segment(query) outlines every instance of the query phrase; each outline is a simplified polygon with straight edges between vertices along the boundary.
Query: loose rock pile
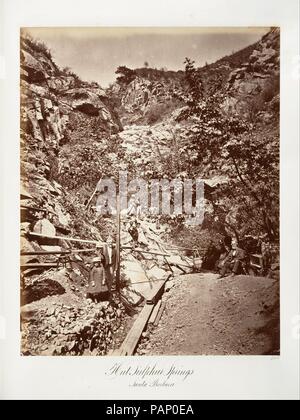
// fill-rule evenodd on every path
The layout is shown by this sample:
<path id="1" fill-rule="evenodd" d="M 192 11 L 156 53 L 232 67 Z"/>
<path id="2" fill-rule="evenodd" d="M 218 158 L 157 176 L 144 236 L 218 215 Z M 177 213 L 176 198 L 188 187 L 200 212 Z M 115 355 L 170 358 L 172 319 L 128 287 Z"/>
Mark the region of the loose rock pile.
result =
<path id="1" fill-rule="evenodd" d="M 54 304 L 47 309 L 36 311 L 37 310 L 28 311 L 24 308 L 21 315 L 22 321 L 22 355 L 106 355 L 110 349 L 114 344 L 114 333 L 123 328 L 122 321 L 125 316 L 125 311 L 122 303 L 118 302 L 111 304 L 108 302 L 94 303 L 90 301 L 84 302 L 78 306 L 67 306 L 63 304 Z"/>

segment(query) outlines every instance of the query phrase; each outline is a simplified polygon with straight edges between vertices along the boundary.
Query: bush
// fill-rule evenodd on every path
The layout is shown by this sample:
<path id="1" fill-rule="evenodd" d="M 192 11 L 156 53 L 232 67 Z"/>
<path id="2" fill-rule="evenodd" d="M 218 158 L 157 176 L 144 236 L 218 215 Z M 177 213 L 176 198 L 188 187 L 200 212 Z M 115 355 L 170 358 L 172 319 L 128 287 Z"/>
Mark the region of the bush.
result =
<path id="1" fill-rule="evenodd" d="M 189 256 L 193 256 L 193 252 L 192 249 L 197 249 L 201 258 L 206 259 L 213 249 L 217 249 L 219 245 L 219 241 L 224 237 L 220 233 L 213 229 L 204 228 L 200 226 L 198 227 L 188 227 L 182 224 L 178 224 L 175 226 L 171 226 L 171 233 L 169 234 L 169 238 L 175 246 L 186 248 L 186 254 Z"/>
<path id="2" fill-rule="evenodd" d="M 117 82 L 117 83 L 122 84 L 128 85 L 130 83 L 134 80 L 136 76 L 136 72 L 133 70 L 124 66 L 119 66 L 116 71 L 115 73 L 120 75 L 116 78 Z"/>
<path id="3" fill-rule="evenodd" d="M 49 60 L 52 60 L 52 55 L 50 50 L 46 45 L 45 43 L 39 40 L 35 40 L 28 34 L 26 34 L 26 36 L 20 39 L 23 41 L 26 48 L 26 46 L 32 50 L 38 53 L 44 54 Z"/>

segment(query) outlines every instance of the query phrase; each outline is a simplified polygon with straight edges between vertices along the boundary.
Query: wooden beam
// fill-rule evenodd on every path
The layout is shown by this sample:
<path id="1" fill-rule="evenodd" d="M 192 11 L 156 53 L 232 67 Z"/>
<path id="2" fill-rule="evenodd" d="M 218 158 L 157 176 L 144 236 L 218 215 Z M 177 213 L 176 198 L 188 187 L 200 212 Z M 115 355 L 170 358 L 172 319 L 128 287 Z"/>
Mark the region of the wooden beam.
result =
<path id="1" fill-rule="evenodd" d="M 159 322 L 164 311 L 166 306 L 166 301 L 162 301 L 160 308 L 157 314 L 156 318 L 154 322 L 154 326 L 158 326 Z"/>
<path id="2" fill-rule="evenodd" d="M 39 255 L 48 255 L 65 254 L 69 254 L 72 252 L 70 251 L 21 251 L 20 255 L 22 256 Z"/>
<path id="3" fill-rule="evenodd" d="M 163 256 L 170 257 L 171 255 L 163 253 L 161 253 L 154 251 L 150 251 L 138 248 L 135 248 L 131 246 L 123 246 L 122 249 L 132 249 L 130 250 L 142 253 L 150 254 L 159 256 Z"/>
<path id="4" fill-rule="evenodd" d="M 136 285 L 145 284 L 149 284 L 147 285 L 154 283 L 161 282 L 161 280 L 159 279 L 155 279 L 157 280 L 153 279 L 153 280 L 148 278 L 147 275 L 146 271 L 145 274 L 148 279 L 148 280 L 145 281 L 131 282 L 130 285 Z M 130 271 L 132 272 L 143 273 L 142 271 L 132 270 L 128 270 L 130 273 Z"/>
<path id="5" fill-rule="evenodd" d="M 183 269 L 185 268 L 190 269 L 194 268 L 192 267 L 187 265 L 179 264 L 173 264 L 174 267 L 176 267 L 181 270 L 183 274 L 187 274 L 187 270 Z"/>
<path id="6" fill-rule="evenodd" d="M 32 236 L 44 238 L 53 239 L 59 239 L 67 241 L 79 242 L 93 244 L 97 244 L 101 243 L 102 247 L 104 245 L 103 242 L 94 240 L 86 240 L 77 238 L 58 236 L 45 235 L 43 234 L 32 232 L 28 232 L 29 235 Z"/>
<path id="7" fill-rule="evenodd" d="M 31 255 L 47 255 L 66 254 L 76 253 L 87 252 L 92 252 L 95 250 L 93 249 L 73 249 L 71 250 L 53 251 L 21 251 L 20 255 L 22 256 Z"/>
<path id="8" fill-rule="evenodd" d="M 49 263 L 28 263 L 26 264 L 21 264 L 20 267 L 21 269 L 36 268 L 56 268 L 57 266 L 57 264 Z"/>
<path id="9" fill-rule="evenodd" d="M 50 210 L 43 208 L 36 207 L 27 205 L 23 205 L 23 203 L 20 207 L 20 209 L 37 211 L 41 212 L 45 212 L 49 213 L 56 214 L 56 213 Z"/>
<path id="10" fill-rule="evenodd" d="M 146 304 L 143 308 L 126 337 L 120 348 L 114 351 L 113 356 L 129 356 L 133 355 L 136 348 L 140 339 L 141 335 L 145 328 L 149 318 L 153 310 L 154 306 L 153 304 Z"/>
<path id="11" fill-rule="evenodd" d="M 153 325 L 157 316 L 158 313 L 161 305 L 162 304 L 162 300 L 159 300 L 155 306 L 153 310 L 148 323 L 149 325 Z"/>
<path id="12" fill-rule="evenodd" d="M 165 248 L 168 250 L 183 250 L 198 251 L 198 249 L 196 248 L 190 248 L 175 246 L 169 246 Z"/>
<path id="13" fill-rule="evenodd" d="M 158 308 L 157 303 L 161 296 L 163 292 L 165 284 L 167 280 L 161 280 L 154 288 L 147 300 L 147 302 L 140 313 L 119 349 L 117 349 L 113 352 L 113 356 L 130 356 L 134 354 L 142 333 L 147 325 L 148 321 L 152 314 L 153 310 L 157 307 L 157 315 L 154 322 L 154 326 L 158 315 L 160 318 L 165 306 L 165 302 L 163 302 Z"/>
<path id="14" fill-rule="evenodd" d="M 167 280 L 160 280 L 160 281 L 156 283 L 154 287 L 151 291 L 147 298 L 146 302 L 149 304 L 156 304 L 158 300 L 159 300 L 163 293 L 165 284 Z"/>

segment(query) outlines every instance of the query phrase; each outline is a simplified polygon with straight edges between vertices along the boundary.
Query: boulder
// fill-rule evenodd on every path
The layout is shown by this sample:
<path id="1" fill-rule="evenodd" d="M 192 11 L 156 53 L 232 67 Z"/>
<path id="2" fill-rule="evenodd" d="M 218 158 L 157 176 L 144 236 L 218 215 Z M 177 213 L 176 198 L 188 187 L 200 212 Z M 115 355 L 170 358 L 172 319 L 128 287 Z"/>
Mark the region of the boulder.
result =
<path id="1" fill-rule="evenodd" d="M 75 84 L 75 80 L 74 77 L 70 76 L 61 76 L 59 77 L 53 76 L 49 78 L 48 77 L 47 83 L 50 89 L 60 91 L 60 92 L 66 90 L 74 88 Z"/>
<path id="2" fill-rule="evenodd" d="M 121 293 L 122 297 L 124 297 L 127 301 L 127 302 L 133 306 L 137 306 L 143 301 L 143 297 L 135 290 L 131 288 L 124 288 Z M 120 312 L 118 312 L 118 314 L 116 315 L 120 316 Z M 117 310 L 119 311 L 121 310 Z"/>
<path id="3" fill-rule="evenodd" d="M 145 297 L 148 295 L 152 288 L 152 283 L 148 277 L 140 262 L 134 259 L 130 261 L 126 259 L 122 264 L 122 272 L 125 278 L 129 280 L 131 289 L 137 292 L 141 295 Z"/>
<path id="4" fill-rule="evenodd" d="M 154 266 L 154 267 L 147 271 L 147 276 L 152 280 L 162 280 L 168 277 L 169 273 L 166 271 L 162 269 L 157 266 Z"/>
<path id="5" fill-rule="evenodd" d="M 46 278 L 35 282 L 31 285 L 25 288 L 22 295 L 22 302 L 27 304 L 37 300 L 39 300 L 48 296 L 60 295 L 65 293 L 65 288 L 58 282 L 54 280 Z"/>

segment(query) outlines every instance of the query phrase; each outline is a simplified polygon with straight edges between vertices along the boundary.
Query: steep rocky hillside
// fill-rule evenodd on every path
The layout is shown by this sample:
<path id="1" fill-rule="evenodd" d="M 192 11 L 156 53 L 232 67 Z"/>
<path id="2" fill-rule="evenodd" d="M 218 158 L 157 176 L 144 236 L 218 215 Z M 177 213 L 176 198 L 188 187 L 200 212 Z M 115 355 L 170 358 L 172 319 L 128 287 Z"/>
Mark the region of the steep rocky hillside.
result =
<path id="1" fill-rule="evenodd" d="M 82 82 L 72 71 L 59 69 L 53 61 L 49 52 L 43 44 L 33 41 L 25 35 L 21 40 L 21 101 L 23 113 L 22 117 L 27 119 L 30 130 L 26 130 L 34 136 L 39 142 L 41 147 L 49 145 L 56 147 L 67 141 L 69 116 L 72 111 L 77 111 L 87 117 L 92 116 L 97 117 L 97 123 L 101 128 L 103 132 L 117 133 L 121 128 L 117 115 L 113 111 L 105 92 L 98 84 Z"/>
<path id="2" fill-rule="evenodd" d="M 88 276 L 87 266 L 93 256 L 92 252 L 75 256 L 69 260 L 68 268 L 54 253 L 47 256 L 46 252 L 65 251 L 72 249 L 72 243 L 61 239 L 53 240 L 34 237 L 28 233 L 32 231 L 41 232 L 36 227 L 41 215 L 40 210 L 47 211 L 51 220 L 47 228 L 41 228 L 44 234 L 100 241 L 112 231 L 110 221 L 104 221 L 100 227 L 85 209 L 84 202 L 99 179 L 104 164 L 97 159 L 97 153 L 101 155 L 111 142 L 111 138 L 122 129 L 118 116 L 114 111 L 106 94 L 96 83 L 85 83 L 69 69 L 59 69 L 44 43 L 32 39 L 24 33 L 20 41 L 21 144 L 21 254 L 27 253 L 21 257 L 22 353 L 27 354 L 82 354 L 86 351 L 94 351 L 98 354 L 107 352 L 107 348 L 112 345 L 112 333 L 119 329 L 125 315 L 123 306 L 119 301 L 113 305 L 99 306 L 94 314 L 105 326 L 97 337 L 94 335 L 90 308 L 87 315 L 79 308 L 82 303 Z M 70 151 L 78 151 L 77 161 L 71 161 Z M 82 158 L 84 154 L 91 156 L 90 160 Z M 82 248 L 83 244 L 76 242 L 75 247 Z M 111 166 L 110 158 L 106 157 L 106 163 Z M 92 244 L 87 244 L 86 248 L 94 249 Z M 41 315 L 47 312 L 50 318 Z M 66 318 L 61 316 L 67 312 Z"/>
<path id="3" fill-rule="evenodd" d="M 125 168 L 133 174 L 139 173 L 150 179 L 162 174 L 172 177 L 193 174 L 222 178 L 227 173 L 219 173 L 212 162 L 200 162 L 195 148 L 190 146 L 199 130 L 199 116 L 188 113 L 189 87 L 184 73 L 145 68 L 130 70 L 119 67 L 119 81 L 105 91 L 96 83 L 85 83 L 69 69 L 59 69 L 52 59 L 49 51 L 43 43 L 34 41 L 24 34 L 21 38 L 21 170 L 23 186 L 30 193 L 36 206 L 46 206 L 50 209 L 57 208 L 54 213 L 60 215 L 57 225 L 75 232 L 74 225 L 84 235 L 85 225 L 89 227 L 90 217 L 85 217 L 83 204 L 90 196 L 101 175 L 117 175 L 119 170 Z M 207 97 L 213 99 L 216 91 L 221 97 L 220 106 L 226 114 L 239 112 L 251 127 L 252 138 L 266 132 L 269 137 L 278 138 L 279 106 L 279 30 L 273 29 L 257 43 L 209 65 L 197 69 Z M 75 220 L 69 212 L 68 208 L 76 213 Z M 126 129 L 121 126 L 121 118 Z"/>
<path id="4" fill-rule="evenodd" d="M 108 147 L 112 153 L 115 136 L 122 128 L 118 116 L 115 112 L 105 92 L 98 84 L 82 82 L 70 69 L 59 69 L 53 60 L 46 46 L 41 42 L 33 40 L 25 33 L 21 37 L 21 76 L 21 182 L 25 191 L 24 198 L 36 207 L 42 207 L 54 212 L 56 225 L 70 232 L 89 236 L 91 231 L 99 238 L 96 227 L 90 225 L 89 217 L 84 215 L 82 206 L 104 170 L 104 161 L 109 168 L 114 163 L 115 155 L 107 155 L 103 161 L 98 160 L 103 153 Z M 71 150 L 78 151 L 77 160 L 71 160 Z"/>
<path id="5" fill-rule="evenodd" d="M 280 50 L 280 35 L 278 29 L 273 29 L 263 37 L 261 41 L 256 44 L 248 58 L 229 74 L 226 87 L 228 93 L 228 97 L 226 103 L 229 109 L 233 108 L 237 110 L 252 113 L 261 109 L 278 112 L 279 106 L 279 72 Z M 270 114 L 267 118 L 272 116 Z"/>
<path id="6" fill-rule="evenodd" d="M 280 38 L 278 28 L 273 28 L 258 42 L 208 65 L 197 69 L 201 78 L 206 95 L 211 95 L 217 91 L 225 94 L 224 107 L 227 112 L 237 111 L 250 112 L 249 107 L 256 107 L 251 102 L 261 102 L 256 106 L 262 106 L 262 102 L 267 102 L 279 93 L 279 48 Z M 183 71 L 174 72 L 170 71 L 145 68 L 131 70 L 121 65 L 117 70 L 117 74 L 121 74 L 107 92 L 113 99 L 121 118 L 125 124 L 153 125 L 166 119 L 175 111 L 183 107 L 188 100 L 189 88 Z"/>
<path id="7" fill-rule="evenodd" d="M 24 34 L 21 38 L 21 145 L 22 149 L 21 170 L 23 186 L 29 191 L 36 206 L 48 205 L 49 209 L 57 207 L 56 213 L 61 215 L 56 225 L 75 231 L 73 224 L 84 235 L 85 225 L 89 227 L 90 217 L 85 216 L 83 204 L 90 196 L 101 175 L 117 175 L 119 170 L 126 168 L 133 175 L 137 173 L 151 179 L 163 174 L 173 178 L 179 175 L 186 176 L 190 174 L 214 178 L 222 177 L 227 174 L 218 172 L 212 162 L 200 162 L 195 148 L 189 146 L 199 129 L 199 116 L 186 113 L 189 97 L 189 87 L 184 73 L 144 68 L 129 71 L 120 66 L 118 82 L 105 91 L 97 84 L 83 82 L 69 69 L 58 69 L 44 43 L 34 41 Z M 252 137 L 259 133 L 268 133 L 268 136 L 278 137 L 279 107 L 279 30 L 273 29 L 257 43 L 209 65 L 197 69 L 206 95 L 214 99 L 215 92 L 222 96 L 220 105 L 226 114 L 239 112 L 252 127 Z M 68 208 L 76 213 L 75 222 L 68 212 Z M 125 129 L 120 125 L 121 118 Z"/>
<path id="8" fill-rule="evenodd" d="M 189 139 L 199 132 L 199 116 L 190 114 L 188 110 L 189 94 L 189 86 L 182 72 L 166 72 L 162 70 L 144 69 L 136 69 L 129 72 L 130 77 L 123 77 L 108 90 L 109 94 L 114 100 L 123 122 L 125 129 L 120 135 L 127 159 L 134 160 L 137 171 L 150 177 L 160 172 L 174 177 L 180 174 L 186 174 L 193 170 L 193 174 L 205 175 L 209 169 L 209 176 L 214 177 L 217 171 L 211 163 L 201 165 L 195 151 L 189 147 Z M 279 110 L 279 30 L 274 29 L 264 36 L 259 42 L 220 60 L 197 70 L 206 97 L 217 103 L 216 95 L 219 96 L 218 103 L 221 110 L 228 116 L 238 114 L 251 129 L 254 136 L 256 132 L 266 132 L 278 138 Z"/>
<path id="9" fill-rule="evenodd" d="M 121 272 L 123 303 L 117 298 L 105 304 L 86 303 L 85 294 L 92 260 L 97 252 L 95 244 L 104 241 L 111 235 L 115 241 L 116 229 L 116 217 L 97 217 L 94 210 L 95 201 L 88 208 L 86 204 L 101 177 L 117 177 L 120 169 L 127 169 L 134 174 L 134 168 L 130 167 L 130 157 L 126 157 L 119 134 L 123 128 L 107 93 L 96 84 L 83 82 L 69 69 L 59 69 L 44 44 L 23 34 L 21 38 L 21 192 L 21 281 L 22 353 L 30 355 L 52 355 L 107 354 L 110 349 L 118 345 L 118 334 L 122 334 L 127 321 L 125 311 L 133 311 L 124 306 L 137 303 L 144 300 L 153 288 L 157 279 L 167 278 L 171 264 L 175 273 L 177 264 L 185 264 L 184 272 L 191 271 L 191 262 L 182 260 L 180 256 L 174 255 L 173 261 L 163 261 L 159 254 L 166 251 L 155 223 L 146 222 L 139 228 L 139 244 L 145 249 L 155 250 L 153 258 L 144 258 L 138 251 L 131 253 L 130 248 L 135 246 L 132 238 L 127 231 L 126 221 L 121 225 L 122 244 L 130 249 L 123 251 Z M 48 213 L 48 221 L 41 223 L 41 215 L 44 211 Z M 56 239 L 35 236 L 34 234 L 60 237 Z"/>

